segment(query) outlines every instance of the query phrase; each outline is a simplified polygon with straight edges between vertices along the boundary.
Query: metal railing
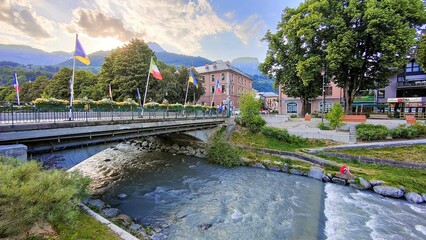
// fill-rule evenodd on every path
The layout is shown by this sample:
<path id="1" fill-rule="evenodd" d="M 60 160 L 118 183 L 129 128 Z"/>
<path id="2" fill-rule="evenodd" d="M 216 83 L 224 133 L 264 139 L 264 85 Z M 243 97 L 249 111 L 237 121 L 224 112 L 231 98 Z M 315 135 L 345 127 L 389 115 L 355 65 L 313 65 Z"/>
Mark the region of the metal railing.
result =
<path id="1" fill-rule="evenodd" d="M 13 126 L 17 124 L 38 123 L 56 123 L 69 121 L 90 122 L 110 120 L 110 121 L 119 120 L 152 119 L 172 119 L 186 119 L 209 118 L 222 118 L 227 117 L 224 112 L 220 113 L 214 109 L 205 111 L 203 110 L 177 110 L 149 109 L 133 108 L 131 107 L 127 109 L 114 108 L 108 109 L 92 109 L 88 110 L 82 109 L 73 109 L 70 111 L 69 107 L 58 107 L 52 106 L 52 108 L 39 108 L 33 105 L 24 103 L 19 106 L 16 105 L 11 102 L 0 102 L 0 126 Z"/>

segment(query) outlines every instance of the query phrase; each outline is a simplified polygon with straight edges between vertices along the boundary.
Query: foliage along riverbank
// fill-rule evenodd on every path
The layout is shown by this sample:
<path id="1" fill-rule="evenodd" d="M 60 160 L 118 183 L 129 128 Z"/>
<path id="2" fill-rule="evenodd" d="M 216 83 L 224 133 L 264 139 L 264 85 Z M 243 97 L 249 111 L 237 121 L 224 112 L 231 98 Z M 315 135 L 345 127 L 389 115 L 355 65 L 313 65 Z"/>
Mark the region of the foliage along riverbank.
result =
<path id="1" fill-rule="evenodd" d="M 56 239 L 120 239 L 114 234 L 108 228 L 95 220 L 78 208 L 78 204 L 87 194 L 86 190 L 90 180 L 75 173 L 71 174 L 60 170 L 43 170 L 40 163 L 34 161 L 24 162 L 20 160 L 0 155 L 0 238 L 7 237 L 22 239 L 28 238 L 33 239 L 45 239 L 45 237 L 52 237 Z"/>

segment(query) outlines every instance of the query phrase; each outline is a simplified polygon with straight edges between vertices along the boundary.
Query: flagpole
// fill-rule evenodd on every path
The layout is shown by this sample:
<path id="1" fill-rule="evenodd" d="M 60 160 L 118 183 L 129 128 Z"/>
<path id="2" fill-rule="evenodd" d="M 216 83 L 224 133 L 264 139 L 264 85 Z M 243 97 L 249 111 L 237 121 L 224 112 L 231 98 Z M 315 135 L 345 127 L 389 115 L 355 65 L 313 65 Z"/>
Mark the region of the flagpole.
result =
<path id="1" fill-rule="evenodd" d="M 138 98 L 139 106 L 142 107 L 140 93 L 139 88 L 137 88 Z"/>
<path id="2" fill-rule="evenodd" d="M 17 74 L 15 71 L 15 77 L 17 85 L 16 92 L 18 106 L 20 106 L 19 89 L 20 87 L 19 88 L 19 83 L 17 78 Z"/>
<path id="3" fill-rule="evenodd" d="M 108 85 L 110 97 L 111 101 L 113 101 L 112 93 L 111 84 L 109 83 Z"/>
<path id="4" fill-rule="evenodd" d="M 189 87 L 189 80 L 188 78 L 187 85 L 185 98 L 184 107 L 185 108 L 187 100 L 187 98 Z"/>
<path id="5" fill-rule="evenodd" d="M 144 111 L 144 107 L 146 99 L 147 92 L 148 88 L 149 80 L 151 68 L 153 57 L 152 55 L 151 58 L 149 68 L 148 74 L 147 78 L 145 91 L 144 96 L 142 108 L 142 116 L 143 118 Z"/>
<path id="6" fill-rule="evenodd" d="M 211 104 L 211 107 L 213 107 L 213 104 L 216 91 L 217 91 L 216 86 L 216 81 L 215 84 L 214 89 L 215 89 L 213 93 Z"/>
<path id="7" fill-rule="evenodd" d="M 73 95 L 74 93 L 73 88 L 75 73 L 75 64 L 76 60 L 74 56 L 73 59 L 73 63 L 72 76 L 70 86 L 70 92 L 71 90 L 70 97 L 70 102 L 69 117 L 69 121 L 73 120 L 72 119 L 72 113 L 73 99 Z M 77 43 L 78 35 L 78 34 L 76 34 L 76 41 Z M 75 52 L 74 50 L 74 54 L 75 56 Z"/>

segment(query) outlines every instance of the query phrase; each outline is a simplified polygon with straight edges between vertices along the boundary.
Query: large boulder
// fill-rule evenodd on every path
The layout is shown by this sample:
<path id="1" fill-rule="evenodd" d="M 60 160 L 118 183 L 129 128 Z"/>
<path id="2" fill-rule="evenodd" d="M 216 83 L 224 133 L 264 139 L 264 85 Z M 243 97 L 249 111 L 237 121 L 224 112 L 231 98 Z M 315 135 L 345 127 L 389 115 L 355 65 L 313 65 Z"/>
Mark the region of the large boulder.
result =
<path id="1" fill-rule="evenodd" d="M 172 149 L 176 151 L 179 151 L 180 149 L 179 145 L 175 143 L 175 144 L 172 145 Z"/>
<path id="2" fill-rule="evenodd" d="M 123 200 L 127 198 L 129 196 L 127 194 L 123 193 L 120 194 L 116 197 L 121 200 Z"/>
<path id="3" fill-rule="evenodd" d="M 133 224 L 128 228 L 131 230 L 135 232 L 137 232 L 143 227 L 139 224 Z"/>
<path id="4" fill-rule="evenodd" d="M 418 204 L 423 202 L 425 201 L 421 195 L 417 193 L 413 192 L 409 192 L 404 195 L 407 201 Z"/>
<path id="5" fill-rule="evenodd" d="M 404 196 L 404 190 L 399 188 L 387 186 L 380 185 L 378 186 L 374 186 L 373 188 L 374 192 L 375 192 L 383 196 L 391 197 L 396 198 L 402 198 L 400 197 Z"/>
<path id="6" fill-rule="evenodd" d="M 371 186 L 370 182 L 363 178 L 359 178 L 360 182 L 361 185 L 366 189 L 371 189 L 372 185 Z"/>
<path id="7" fill-rule="evenodd" d="M 196 153 L 196 151 L 190 146 L 187 147 L 188 153 L 189 155 L 194 156 Z"/>
<path id="8" fill-rule="evenodd" d="M 338 172 L 337 172 L 335 176 L 338 178 L 349 180 L 353 180 L 357 178 L 353 175 L 349 174 L 345 174 Z"/>
<path id="9" fill-rule="evenodd" d="M 282 166 L 282 171 L 285 172 L 289 172 L 289 166 L 286 162 L 286 164 L 284 164 L 283 168 Z"/>
<path id="10" fill-rule="evenodd" d="M 308 174 L 308 177 L 316 179 L 320 181 L 322 181 L 323 175 L 324 177 L 324 172 L 321 168 L 311 167 L 311 168 Z"/>
<path id="11" fill-rule="evenodd" d="M 372 186 L 372 187 L 377 186 L 379 186 L 383 184 L 383 181 L 381 180 L 371 180 L 370 183 Z"/>
<path id="12" fill-rule="evenodd" d="M 423 194 L 422 195 L 423 198 L 426 202 L 426 193 L 425 193 Z"/>
<path id="13" fill-rule="evenodd" d="M 332 182 L 340 185 L 345 185 L 347 184 L 347 180 L 345 179 L 340 178 L 336 177 L 333 177 L 331 180 Z"/>

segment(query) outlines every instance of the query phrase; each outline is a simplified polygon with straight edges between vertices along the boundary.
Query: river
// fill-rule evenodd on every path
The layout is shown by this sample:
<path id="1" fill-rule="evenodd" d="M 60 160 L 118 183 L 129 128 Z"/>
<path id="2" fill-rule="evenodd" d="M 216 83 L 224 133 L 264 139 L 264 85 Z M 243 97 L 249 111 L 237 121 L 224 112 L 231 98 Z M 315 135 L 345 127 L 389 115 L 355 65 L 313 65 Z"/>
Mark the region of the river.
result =
<path id="1" fill-rule="evenodd" d="M 115 185 L 104 198 L 111 205 L 118 208 L 124 213 L 139 220 L 141 224 L 157 228 L 170 239 L 316 239 L 426 239 L 426 205 L 414 205 L 402 200 L 385 198 L 368 191 L 358 191 L 351 188 L 332 184 L 325 184 L 313 179 L 260 169 L 246 167 L 226 168 L 208 163 L 202 159 L 184 156 L 174 156 L 167 153 L 153 152 L 141 154 L 135 161 L 138 167 L 129 167 L 124 169 L 126 177 Z M 116 196 L 121 193 L 129 194 L 127 199 L 119 200 Z"/>

